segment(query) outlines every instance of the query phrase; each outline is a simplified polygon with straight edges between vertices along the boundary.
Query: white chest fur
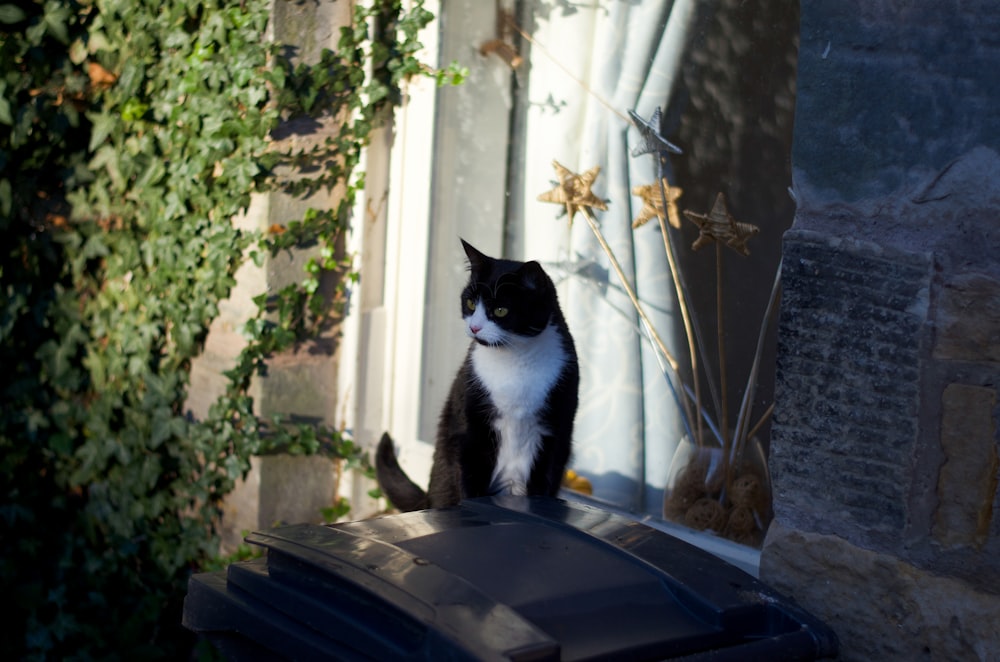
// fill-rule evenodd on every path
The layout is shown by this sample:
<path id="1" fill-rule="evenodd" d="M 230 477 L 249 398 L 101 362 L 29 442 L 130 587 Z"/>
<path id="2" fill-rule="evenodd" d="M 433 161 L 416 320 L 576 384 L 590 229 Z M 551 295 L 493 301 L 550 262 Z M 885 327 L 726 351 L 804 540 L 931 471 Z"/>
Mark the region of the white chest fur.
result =
<path id="1" fill-rule="evenodd" d="M 527 494 L 527 482 L 543 435 L 547 433 L 539 419 L 539 415 L 549 393 L 562 371 L 566 358 L 559 333 L 551 324 L 540 335 L 529 338 L 518 338 L 509 346 L 493 347 L 475 346 L 472 356 L 472 364 L 477 376 L 487 388 L 498 413 L 492 424 L 499 440 L 496 466 L 493 473 L 490 492 L 517 495 Z"/>

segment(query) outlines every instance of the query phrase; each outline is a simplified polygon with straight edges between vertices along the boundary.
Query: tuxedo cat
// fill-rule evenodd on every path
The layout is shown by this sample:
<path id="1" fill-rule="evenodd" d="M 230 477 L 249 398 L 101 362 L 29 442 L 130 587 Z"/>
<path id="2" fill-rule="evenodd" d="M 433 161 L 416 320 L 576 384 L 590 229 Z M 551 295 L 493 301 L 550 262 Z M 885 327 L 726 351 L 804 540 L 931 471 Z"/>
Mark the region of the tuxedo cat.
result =
<path id="1" fill-rule="evenodd" d="M 470 278 L 460 298 L 461 310 L 471 342 L 440 415 L 429 486 L 426 493 L 405 475 L 398 463 L 388 433 L 380 440 L 375 459 L 377 478 L 384 493 L 397 508 L 404 511 L 451 506 L 466 498 L 503 494 L 554 496 L 558 491 L 570 453 L 573 424 L 578 402 L 579 372 L 574 344 L 558 302 L 555 286 L 538 263 L 489 258 L 462 240 L 469 263 Z"/>

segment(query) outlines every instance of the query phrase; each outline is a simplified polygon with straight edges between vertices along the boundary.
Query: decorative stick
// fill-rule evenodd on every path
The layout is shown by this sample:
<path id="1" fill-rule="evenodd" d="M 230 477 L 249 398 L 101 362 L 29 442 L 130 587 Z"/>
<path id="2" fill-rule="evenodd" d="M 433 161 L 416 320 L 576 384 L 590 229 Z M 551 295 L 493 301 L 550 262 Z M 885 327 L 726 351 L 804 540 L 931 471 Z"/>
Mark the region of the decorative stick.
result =
<path id="1" fill-rule="evenodd" d="M 731 437 L 728 426 L 728 386 L 726 366 L 723 315 L 723 295 L 722 247 L 720 242 L 716 241 L 716 307 L 717 317 L 716 322 L 718 346 L 718 355 L 721 396 L 720 428 L 724 457 L 729 459 L 731 451 Z M 728 492 L 732 478 L 731 462 L 725 461 L 725 487 Z"/>
<path id="2" fill-rule="evenodd" d="M 688 346 L 693 381 L 696 411 L 701 412 L 702 406 L 697 353 L 695 345 L 695 339 L 689 309 L 682 284 L 680 280 L 680 271 L 676 261 L 667 226 L 666 216 L 668 212 L 668 203 L 662 170 L 662 162 L 658 168 L 658 177 L 659 189 L 664 208 L 664 214 L 657 217 L 663 239 L 665 251 L 681 314 Z M 699 414 L 696 419 L 695 443 L 701 448 L 704 444 L 703 420 Z"/>
<path id="3" fill-rule="evenodd" d="M 769 417 L 774 409 L 774 402 L 749 431 L 745 431 L 748 422 L 753 400 L 767 328 L 772 317 L 780 296 L 780 277 L 783 264 L 780 260 L 773 281 L 767 305 L 759 327 L 753 363 L 748 376 L 737 421 L 737 427 L 733 452 L 733 459 L 742 453 L 743 445 L 752 438 Z"/>
<path id="4" fill-rule="evenodd" d="M 591 186 L 601 169 L 596 166 L 580 174 L 575 173 L 553 160 L 553 166 L 560 180 L 555 188 L 538 196 L 540 201 L 564 204 L 571 224 L 577 211 L 582 212 L 592 232 L 600 244 L 654 345 L 668 363 L 675 375 L 679 375 L 678 362 L 668 349 L 649 318 L 636 293 L 601 230 L 591 208 L 607 209 L 606 203 L 591 192 Z M 687 421 L 691 421 L 693 416 L 688 398 L 678 398 L 681 402 Z"/>
<path id="5" fill-rule="evenodd" d="M 648 331 L 649 335 L 671 367 L 674 374 L 678 374 L 678 364 L 676 360 L 666 347 L 646 313 L 629 281 L 602 233 L 594 215 L 589 206 L 580 207 L 590 228 L 607 256 L 613 269 L 619 278 L 637 313 Z M 685 397 L 681 399 L 687 421 L 691 421 L 693 414 L 690 409 L 690 403 Z M 697 427 L 701 429 L 701 420 L 699 415 Z"/>
<path id="6" fill-rule="evenodd" d="M 681 154 L 682 150 L 662 137 L 660 130 L 662 112 L 658 106 L 649 120 L 645 120 L 633 110 L 628 111 L 630 118 L 642 137 L 642 143 L 631 152 L 634 157 L 649 153 L 655 156 L 657 164 L 657 183 L 662 205 L 663 214 L 657 213 L 656 204 L 652 205 L 659 224 L 664 243 L 665 252 L 682 316 L 690 359 L 694 389 L 695 406 L 698 413 L 696 426 L 695 441 L 700 448 L 704 441 L 701 394 L 695 332 L 691 320 L 691 311 L 687 303 L 681 273 L 676 261 L 669 234 L 666 225 L 666 217 L 670 214 L 672 224 L 679 229 L 680 225 L 679 218 L 675 218 L 677 208 L 670 205 L 680 194 L 680 189 L 676 189 L 677 195 L 668 199 L 665 183 L 664 163 L 669 153 Z"/>
<path id="7" fill-rule="evenodd" d="M 748 432 L 744 441 L 751 439 L 760 429 L 766 422 L 772 414 L 776 404 L 772 402 L 761 416 L 758 422 Z M 738 452 L 742 450 L 734 447 L 734 456 L 738 457 Z"/>
<path id="8" fill-rule="evenodd" d="M 707 215 L 684 210 L 684 215 L 699 227 L 699 235 L 692 245 L 692 251 L 712 243 L 716 244 L 717 318 L 717 331 L 719 351 L 719 364 L 721 395 L 721 401 L 719 414 L 723 445 L 729 451 L 728 442 L 730 435 L 728 428 L 728 388 L 725 361 L 722 300 L 722 266 L 721 245 L 724 243 L 742 256 L 749 256 L 748 239 L 759 232 L 759 228 L 750 224 L 737 222 L 728 211 L 724 196 L 720 191 L 711 210 Z"/>
<path id="9" fill-rule="evenodd" d="M 589 226 L 608 258 L 613 269 L 620 280 L 636 311 L 642 321 L 648 329 L 655 344 L 668 362 L 675 373 L 678 369 L 678 364 L 674 356 L 670 353 L 645 311 L 633 288 L 600 229 L 595 217 L 589 206 L 581 206 L 581 210 Z"/>

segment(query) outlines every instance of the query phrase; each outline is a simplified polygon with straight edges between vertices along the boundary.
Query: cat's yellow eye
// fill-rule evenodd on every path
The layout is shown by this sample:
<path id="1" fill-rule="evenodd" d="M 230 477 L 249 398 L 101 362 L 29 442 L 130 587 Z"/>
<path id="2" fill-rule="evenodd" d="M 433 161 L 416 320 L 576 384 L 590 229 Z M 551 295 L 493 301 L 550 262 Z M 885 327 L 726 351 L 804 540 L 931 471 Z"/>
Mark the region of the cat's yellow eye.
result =
<path id="1" fill-rule="evenodd" d="M 476 302 L 470 298 L 471 299 L 466 299 L 465 304 L 466 308 L 470 311 L 474 311 L 476 308 Z"/>
<path id="2" fill-rule="evenodd" d="M 496 307 L 493 312 L 494 317 L 501 318 L 506 316 L 509 312 L 506 307 Z"/>

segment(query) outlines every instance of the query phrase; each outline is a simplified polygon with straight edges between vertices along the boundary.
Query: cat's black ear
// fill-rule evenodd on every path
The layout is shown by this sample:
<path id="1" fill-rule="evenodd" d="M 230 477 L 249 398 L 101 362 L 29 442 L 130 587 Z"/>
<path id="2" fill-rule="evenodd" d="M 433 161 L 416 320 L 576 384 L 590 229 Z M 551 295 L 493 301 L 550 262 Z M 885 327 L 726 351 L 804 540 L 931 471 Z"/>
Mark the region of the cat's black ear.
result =
<path id="1" fill-rule="evenodd" d="M 489 258 L 463 239 L 460 239 L 461 243 L 469 261 L 471 271 L 476 272 L 480 271 Z"/>
<path id="2" fill-rule="evenodd" d="M 532 290 L 540 290 L 548 280 L 547 276 L 539 263 L 535 261 L 528 261 L 519 268 L 518 273 L 522 285 L 526 288 Z"/>

